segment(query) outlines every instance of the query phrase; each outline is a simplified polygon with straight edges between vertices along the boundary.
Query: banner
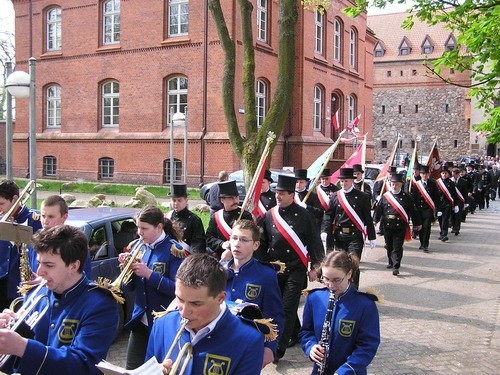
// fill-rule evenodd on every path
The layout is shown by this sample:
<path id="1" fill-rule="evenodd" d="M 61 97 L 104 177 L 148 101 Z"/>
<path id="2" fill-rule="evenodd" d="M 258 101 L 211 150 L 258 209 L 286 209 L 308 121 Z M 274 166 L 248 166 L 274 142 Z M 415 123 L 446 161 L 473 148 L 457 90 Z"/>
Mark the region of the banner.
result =
<path id="1" fill-rule="evenodd" d="M 431 151 L 429 155 L 427 166 L 429 167 L 430 178 L 436 180 L 441 177 L 440 176 L 440 175 L 442 164 L 437 146 L 437 139 L 436 139 L 431 149 Z"/>
<path id="2" fill-rule="evenodd" d="M 358 126 L 360 121 L 361 115 L 360 113 L 353 121 L 348 124 L 347 129 L 351 130 Z"/>
<path id="3" fill-rule="evenodd" d="M 363 165 L 363 159 L 364 161 L 363 153 L 365 140 L 363 140 L 359 146 L 358 146 L 354 152 L 344 163 L 341 167 L 333 173 L 330 179 L 331 183 L 333 184 L 337 184 L 339 180 L 338 176 L 340 175 L 340 168 L 350 168 L 355 164 L 359 164 Z"/>
<path id="4" fill-rule="evenodd" d="M 394 145 L 392 153 L 391 153 L 376 179 L 376 181 L 380 181 L 385 179 L 388 171 L 392 165 L 397 149 L 398 145 L 398 141 L 396 141 L 395 145 Z"/>
<path id="5" fill-rule="evenodd" d="M 335 131 L 338 131 L 340 128 L 339 115 L 339 111 L 338 109 L 332 119 L 333 127 Z"/>

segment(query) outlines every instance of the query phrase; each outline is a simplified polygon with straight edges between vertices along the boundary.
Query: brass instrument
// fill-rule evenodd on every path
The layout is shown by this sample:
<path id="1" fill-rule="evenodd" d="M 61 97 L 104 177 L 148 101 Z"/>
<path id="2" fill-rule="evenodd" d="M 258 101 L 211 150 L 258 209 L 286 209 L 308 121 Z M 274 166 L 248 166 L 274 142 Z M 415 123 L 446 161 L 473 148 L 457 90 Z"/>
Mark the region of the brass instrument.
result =
<path id="1" fill-rule="evenodd" d="M 11 319 L 5 328 L 12 331 L 15 331 L 24 323 L 32 330 L 45 314 L 49 307 L 49 298 L 47 294 L 37 294 L 46 284 L 46 280 L 42 280 L 42 281 L 32 293 L 32 294 L 22 305 L 18 311 L 16 317 Z M 4 366 L 11 356 L 10 354 L 2 354 L 0 357 L 0 368 Z M 13 311 L 23 297 L 18 297 L 11 303 L 10 308 Z M 42 310 L 34 310 L 43 299 L 47 300 Z"/>
<path id="2" fill-rule="evenodd" d="M 164 374 L 175 375 L 183 375 L 185 372 L 190 360 L 193 356 L 192 351 L 192 345 L 190 342 L 186 342 L 181 348 L 177 357 L 173 362 L 172 366 L 170 370 L 163 370 Z M 181 325 L 177 332 L 171 345 L 164 359 L 171 359 L 172 352 L 179 342 L 182 334 L 189 321 L 188 319 L 181 319 Z"/>
<path id="3" fill-rule="evenodd" d="M 10 221 L 14 214 L 17 212 L 18 208 L 25 204 L 32 194 L 36 188 L 36 184 L 34 180 L 30 180 L 23 190 L 22 190 L 17 199 L 13 204 L 7 213 L 4 214 L 0 220 L 0 222 Z"/>
<path id="4" fill-rule="evenodd" d="M 130 251 L 130 255 L 126 263 L 123 265 L 122 270 L 118 277 L 110 284 L 111 287 L 121 289 L 123 285 L 126 285 L 130 283 L 133 274 L 132 265 L 142 258 L 146 252 L 147 246 L 146 244 L 139 240 Z"/>

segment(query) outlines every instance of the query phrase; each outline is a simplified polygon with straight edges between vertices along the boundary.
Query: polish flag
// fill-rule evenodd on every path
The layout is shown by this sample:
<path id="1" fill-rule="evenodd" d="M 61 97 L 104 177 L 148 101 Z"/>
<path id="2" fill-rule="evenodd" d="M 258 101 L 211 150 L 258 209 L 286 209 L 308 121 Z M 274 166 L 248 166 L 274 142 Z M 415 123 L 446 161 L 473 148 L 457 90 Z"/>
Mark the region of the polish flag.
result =
<path id="1" fill-rule="evenodd" d="M 332 119 L 333 127 L 335 131 L 339 130 L 340 128 L 339 116 L 339 112 L 338 109 Z"/>
<path id="2" fill-rule="evenodd" d="M 353 121 L 348 124 L 347 128 L 350 130 L 355 129 L 353 128 L 358 127 L 360 121 L 361 115 L 360 113 Z"/>

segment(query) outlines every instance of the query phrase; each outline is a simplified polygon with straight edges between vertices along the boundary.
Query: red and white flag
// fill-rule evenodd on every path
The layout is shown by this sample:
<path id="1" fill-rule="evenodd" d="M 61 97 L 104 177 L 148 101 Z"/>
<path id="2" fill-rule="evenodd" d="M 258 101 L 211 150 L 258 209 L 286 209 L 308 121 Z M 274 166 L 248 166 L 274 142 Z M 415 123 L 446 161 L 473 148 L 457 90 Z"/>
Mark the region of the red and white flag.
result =
<path id="1" fill-rule="evenodd" d="M 262 164 L 260 163 L 255 173 L 256 178 L 253 192 L 250 201 L 248 205 L 249 209 L 254 217 L 261 217 L 266 212 L 260 212 L 259 205 L 261 192 L 263 180 L 267 163 L 267 157 Z"/>
<path id="2" fill-rule="evenodd" d="M 355 164 L 362 164 L 363 158 L 364 160 L 363 154 L 364 146 L 363 148 L 364 140 L 356 149 L 349 159 L 347 159 L 341 167 L 342 168 L 351 168 Z M 340 169 L 338 169 L 332 174 L 331 179 L 330 178 L 332 184 L 337 184 L 339 180 L 338 176 L 340 175 Z"/>
<path id="3" fill-rule="evenodd" d="M 437 180 L 440 176 L 441 169 L 442 167 L 442 163 L 440 159 L 439 152 L 437 146 L 437 140 L 435 140 L 433 146 L 429 155 L 427 166 L 428 166 L 430 175 L 430 178 Z"/>
<path id="4" fill-rule="evenodd" d="M 339 112 L 338 110 L 337 110 L 332 118 L 332 122 L 334 130 L 337 131 L 340 129 Z"/>
<path id="5" fill-rule="evenodd" d="M 389 170 L 393 163 L 394 158 L 397 150 L 398 142 L 396 142 L 394 146 L 391 154 L 388 158 L 385 164 L 379 173 L 376 179 L 376 181 L 380 181 L 385 179 Z"/>
<path id="6" fill-rule="evenodd" d="M 358 127 L 360 121 L 361 115 L 360 113 L 353 121 L 348 124 L 347 128 L 350 130 L 355 129 L 353 128 Z"/>

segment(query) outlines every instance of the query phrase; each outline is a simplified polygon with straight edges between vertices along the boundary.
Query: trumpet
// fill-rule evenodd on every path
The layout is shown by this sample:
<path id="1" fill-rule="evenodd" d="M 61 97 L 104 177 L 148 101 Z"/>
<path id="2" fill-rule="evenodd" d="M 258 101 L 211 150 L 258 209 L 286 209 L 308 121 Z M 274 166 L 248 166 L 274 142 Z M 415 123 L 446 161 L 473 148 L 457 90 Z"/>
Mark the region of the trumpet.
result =
<path id="1" fill-rule="evenodd" d="M 16 331 L 24 323 L 32 330 L 45 314 L 49 307 L 49 298 L 47 294 L 37 294 L 46 284 L 46 280 L 43 280 L 33 292 L 31 296 L 27 298 L 19 309 L 16 317 L 11 319 L 5 328 L 12 331 Z M 4 366 L 11 356 L 10 354 L 2 354 L 0 357 L 0 368 Z M 15 310 L 16 306 L 19 304 L 22 297 L 18 297 L 10 305 L 11 310 Z M 36 308 L 42 300 L 46 300 L 45 306 L 40 310 L 35 310 Z"/>
<path id="2" fill-rule="evenodd" d="M 192 351 L 192 345 L 190 342 L 186 342 L 180 350 L 178 355 L 176 359 L 173 363 L 171 369 L 167 370 L 163 370 L 163 374 L 174 375 L 183 375 L 185 372 L 190 360 L 193 356 Z M 174 349 L 178 344 L 180 340 L 182 334 L 189 321 L 188 319 L 183 318 L 181 321 L 181 325 L 177 332 L 171 345 L 164 359 L 170 359 L 171 356 Z"/>
<path id="3" fill-rule="evenodd" d="M 147 248 L 146 244 L 140 241 L 138 241 L 130 251 L 130 256 L 127 261 L 123 266 L 122 270 L 118 277 L 110 284 L 111 287 L 121 289 L 122 286 L 130 283 L 133 272 L 132 265 L 144 256 Z"/>
<path id="4" fill-rule="evenodd" d="M 0 220 L 0 222 L 10 221 L 16 213 L 19 208 L 24 205 L 36 188 L 36 184 L 34 180 L 30 180 L 23 190 L 20 192 L 19 196 L 8 211 L 4 214 Z"/>

